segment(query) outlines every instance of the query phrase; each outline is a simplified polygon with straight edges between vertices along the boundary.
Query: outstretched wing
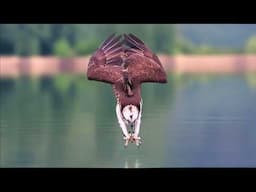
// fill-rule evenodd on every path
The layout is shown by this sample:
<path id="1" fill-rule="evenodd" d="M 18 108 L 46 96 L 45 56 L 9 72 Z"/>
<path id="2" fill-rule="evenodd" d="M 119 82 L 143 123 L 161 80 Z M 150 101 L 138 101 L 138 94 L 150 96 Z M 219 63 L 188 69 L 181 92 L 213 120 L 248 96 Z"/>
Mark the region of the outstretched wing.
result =
<path id="1" fill-rule="evenodd" d="M 115 37 L 115 34 L 113 34 L 102 43 L 102 44 L 95 52 L 91 57 L 89 61 L 88 67 L 87 74 L 88 79 L 91 80 L 100 81 L 112 84 L 123 80 L 122 71 L 122 65 L 121 67 L 122 61 L 121 55 L 123 51 L 122 44 L 120 40 L 121 36 L 119 36 Z"/>
<path id="2" fill-rule="evenodd" d="M 166 74 L 162 65 L 158 57 L 142 42 L 139 38 L 132 34 L 126 35 L 125 33 L 125 44 L 131 48 L 126 49 L 125 53 L 129 56 L 127 58 L 125 61 L 125 66 L 127 66 L 129 73 L 132 77 L 134 79 L 142 83 L 143 82 L 151 82 L 166 83 L 167 79 Z"/>

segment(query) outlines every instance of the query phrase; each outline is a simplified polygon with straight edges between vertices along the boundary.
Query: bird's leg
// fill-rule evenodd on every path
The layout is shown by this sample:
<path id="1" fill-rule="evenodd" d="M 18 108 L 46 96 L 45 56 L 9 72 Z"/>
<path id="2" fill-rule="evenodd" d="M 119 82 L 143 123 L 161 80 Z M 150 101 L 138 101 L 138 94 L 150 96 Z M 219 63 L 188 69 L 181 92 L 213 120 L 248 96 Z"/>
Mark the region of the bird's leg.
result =
<path id="1" fill-rule="evenodd" d="M 140 112 L 137 120 L 135 120 L 134 124 L 134 128 L 133 139 L 134 139 L 137 146 L 139 146 L 142 142 L 140 136 L 139 138 L 139 133 L 141 124 L 141 120 L 142 110 L 143 101 L 141 99 L 140 106 Z"/>
<path id="2" fill-rule="evenodd" d="M 128 133 L 127 128 L 124 122 L 122 121 L 121 123 L 119 122 L 121 128 L 124 136 L 123 139 L 125 140 L 125 144 L 123 145 L 127 146 L 131 138 L 131 135 Z"/>
<path id="3" fill-rule="evenodd" d="M 122 130 L 124 136 L 123 138 L 125 141 L 125 146 L 127 146 L 129 142 L 131 136 L 130 135 L 127 130 L 127 128 L 124 121 L 123 120 L 121 116 L 120 107 L 117 103 L 116 109 L 116 113 L 119 124 Z"/>
<path id="4" fill-rule="evenodd" d="M 134 133 L 134 128 L 135 122 L 130 124 L 131 131 L 129 131 L 130 137 L 130 142 L 133 143 L 135 141 L 133 137 Z"/>
<path id="5" fill-rule="evenodd" d="M 135 122 L 134 132 L 132 136 L 135 141 L 136 145 L 139 146 L 142 142 L 140 137 L 139 136 L 140 127 L 141 121 L 141 113 L 140 113 L 138 118 Z"/>

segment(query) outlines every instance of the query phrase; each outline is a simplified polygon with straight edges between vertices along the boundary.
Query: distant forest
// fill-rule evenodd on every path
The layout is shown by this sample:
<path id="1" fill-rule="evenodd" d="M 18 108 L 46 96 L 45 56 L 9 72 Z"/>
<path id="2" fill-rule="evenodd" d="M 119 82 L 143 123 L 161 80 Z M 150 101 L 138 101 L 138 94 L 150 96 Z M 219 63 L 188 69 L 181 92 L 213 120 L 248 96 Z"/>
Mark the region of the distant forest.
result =
<path id="1" fill-rule="evenodd" d="M 111 34 L 115 33 L 119 34 L 124 33 L 133 33 L 143 40 L 152 50 L 158 53 L 177 54 L 183 53 L 188 54 L 236 53 L 256 53 L 256 31 L 253 32 L 246 27 L 247 33 L 239 33 L 243 34 L 238 37 L 244 41 L 243 46 L 217 46 L 216 42 L 223 43 L 223 39 L 219 39 L 217 34 L 214 40 L 214 45 L 210 40 L 201 42 L 197 39 L 200 33 L 202 39 L 208 37 L 198 30 L 204 31 L 206 27 L 198 25 L 199 28 L 195 28 L 196 26 L 187 25 L 157 24 L 0 24 L 0 55 L 19 55 L 23 56 L 38 55 L 54 55 L 66 57 L 75 56 L 83 56 L 91 54 L 99 45 L 104 40 Z M 238 41 L 237 36 L 232 35 L 234 42 Z M 210 31 L 206 32 L 214 36 L 210 27 Z M 189 33 L 189 26 L 192 27 Z M 229 32 L 233 34 L 234 30 Z M 240 26 L 241 31 L 243 26 Z"/>
<path id="2" fill-rule="evenodd" d="M 237 48 L 243 48 L 243 47 L 248 39 L 253 36 L 256 35 L 256 24 L 178 24 L 178 30 L 182 33 L 184 37 L 192 42 L 196 45 L 200 45 L 204 44 L 209 45 L 216 47 Z"/>

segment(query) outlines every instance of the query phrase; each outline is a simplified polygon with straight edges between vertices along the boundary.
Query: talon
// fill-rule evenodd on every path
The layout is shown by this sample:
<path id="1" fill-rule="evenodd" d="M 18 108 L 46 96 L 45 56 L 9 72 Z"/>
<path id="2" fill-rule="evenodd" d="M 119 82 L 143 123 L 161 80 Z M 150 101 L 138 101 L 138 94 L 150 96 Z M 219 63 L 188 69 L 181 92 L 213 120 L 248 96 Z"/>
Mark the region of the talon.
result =
<path id="1" fill-rule="evenodd" d="M 142 143 L 141 138 L 142 137 L 137 136 L 133 136 L 133 140 L 134 139 L 137 146 L 138 146 Z"/>
<path id="2" fill-rule="evenodd" d="M 130 141 L 131 137 L 129 134 L 128 137 L 124 136 L 123 138 L 125 141 L 124 146 L 127 147 Z"/>
<path id="3" fill-rule="evenodd" d="M 124 136 L 123 139 L 125 140 L 129 140 L 131 137 L 131 135 L 128 135 L 128 137 Z"/>
<path id="4" fill-rule="evenodd" d="M 127 147 L 129 142 L 128 138 L 127 140 L 126 138 L 124 146 Z"/>

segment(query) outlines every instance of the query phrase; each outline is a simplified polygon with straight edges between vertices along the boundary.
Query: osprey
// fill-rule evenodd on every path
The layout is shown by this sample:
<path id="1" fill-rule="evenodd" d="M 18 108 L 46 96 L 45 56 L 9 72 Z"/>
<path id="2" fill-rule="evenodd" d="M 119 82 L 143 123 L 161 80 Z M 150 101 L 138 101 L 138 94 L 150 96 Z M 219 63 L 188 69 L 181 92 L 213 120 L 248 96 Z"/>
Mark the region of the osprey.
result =
<path id="1" fill-rule="evenodd" d="M 88 65 L 87 76 L 89 80 L 99 81 L 111 84 L 117 101 L 116 108 L 116 115 L 124 137 L 125 142 L 125 146 L 127 146 L 129 142 L 135 142 L 138 147 L 141 143 L 141 139 L 139 135 L 141 120 L 142 108 L 141 87 L 141 83 L 148 82 L 167 83 L 166 73 L 159 59 L 139 38 L 132 34 L 127 34 L 116 36 L 113 34 L 108 38 L 107 38 L 91 57 Z M 128 131 L 127 127 L 130 127 L 132 131 Z"/>

